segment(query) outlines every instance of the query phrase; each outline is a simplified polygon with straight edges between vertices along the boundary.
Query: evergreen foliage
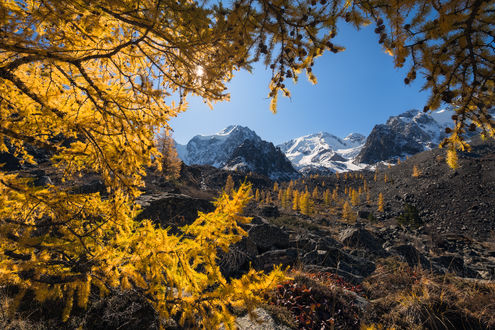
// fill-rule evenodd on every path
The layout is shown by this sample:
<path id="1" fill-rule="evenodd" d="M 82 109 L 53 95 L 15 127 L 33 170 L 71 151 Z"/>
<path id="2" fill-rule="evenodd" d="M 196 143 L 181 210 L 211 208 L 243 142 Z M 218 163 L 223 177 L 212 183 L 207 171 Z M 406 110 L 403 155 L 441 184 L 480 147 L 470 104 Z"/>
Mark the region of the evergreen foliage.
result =
<path id="1" fill-rule="evenodd" d="M 404 208 L 404 210 L 397 218 L 398 223 L 402 225 L 403 226 L 411 226 L 415 228 L 420 227 L 423 223 L 423 222 L 419 215 L 417 208 L 412 205 L 408 204 L 406 204 Z"/>

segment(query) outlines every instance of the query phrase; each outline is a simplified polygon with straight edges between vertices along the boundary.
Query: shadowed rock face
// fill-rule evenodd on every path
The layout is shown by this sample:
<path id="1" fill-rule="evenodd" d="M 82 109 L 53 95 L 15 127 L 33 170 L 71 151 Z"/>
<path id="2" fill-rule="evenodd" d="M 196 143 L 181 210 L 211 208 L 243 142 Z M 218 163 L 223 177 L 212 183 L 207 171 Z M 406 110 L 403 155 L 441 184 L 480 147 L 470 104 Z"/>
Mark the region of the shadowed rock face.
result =
<path id="1" fill-rule="evenodd" d="M 275 180 L 287 180 L 295 178 L 299 175 L 283 152 L 282 152 L 271 143 L 264 141 L 253 131 L 246 127 L 234 125 L 228 127 L 216 134 L 208 136 L 196 136 L 188 142 L 187 146 L 177 145 L 181 159 L 187 164 L 208 165 L 229 170 L 236 170 L 244 172 L 254 172 L 268 177 Z"/>
<path id="2" fill-rule="evenodd" d="M 245 172 L 253 172 L 264 175 L 276 180 L 288 180 L 296 177 L 299 175 L 290 162 L 282 152 L 271 143 L 264 141 L 246 140 L 234 150 L 231 156 L 224 166 L 225 169 L 233 170 L 237 170 Z"/>
<path id="3" fill-rule="evenodd" d="M 210 212 L 214 210 L 214 208 L 210 201 L 179 194 L 161 193 L 163 194 L 142 196 L 139 202 L 142 206 L 143 210 L 137 217 L 138 220 L 149 219 L 159 224 L 164 228 L 171 227 L 174 232 L 180 227 L 190 224 L 198 217 L 198 211 L 205 212 Z"/>
<path id="4" fill-rule="evenodd" d="M 450 110 L 443 110 L 439 112 L 431 114 L 424 113 L 417 110 L 409 110 L 397 116 L 390 117 L 385 124 L 376 125 L 368 137 L 356 160 L 361 163 L 370 164 L 395 158 L 414 154 L 437 147 L 438 145 L 445 136 L 444 129 L 451 123 L 444 118 L 449 118 L 454 113 Z"/>
<path id="5" fill-rule="evenodd" d="M 12 154 L 4 152 L 0 152 L 0 168 L 5 171 L 11 171 L 20 170 L 21 166 L 18 158 L 17 158 Z"/>
<path id="6" fill-rule="evenodd" d="M 390 159 L 398 156 L 415 154 L 424 150 L 424 146 L 417 141 L 413 136 L 422 136 L 421 132 L 418 127 L 407 130 L 415 134 L 411 135 L 406 135 L 399 127 L 395 128 L 387 125 L 376 125 L 368 137 L 363 148 L 357 157 L 358 162 L 362 163 L 371 164 Z"/>
<path id="7" fill-rule="evenodd" d="M 187 153 L 184 157 L 183 161 L 188 164 L 211 165 L 217 167 L 223 167 L 231 157 L 233 151 L 246 140 L 249 140 L 258 142 L 262 140 L 255 132 L 246 127 L 235 125 L 233 125 L 228 127 L 216 134 L 208 136 L 203 136 L 199 135 L 192 138 L 188 143 L 186 147 Z"/>

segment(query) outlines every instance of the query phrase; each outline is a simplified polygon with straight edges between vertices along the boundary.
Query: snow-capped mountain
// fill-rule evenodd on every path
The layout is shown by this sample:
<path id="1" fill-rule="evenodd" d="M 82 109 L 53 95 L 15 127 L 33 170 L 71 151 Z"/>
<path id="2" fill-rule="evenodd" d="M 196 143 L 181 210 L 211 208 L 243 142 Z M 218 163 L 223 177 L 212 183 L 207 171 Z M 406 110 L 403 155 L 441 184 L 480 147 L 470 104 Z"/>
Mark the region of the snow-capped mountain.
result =
<path id="1" fill-rule="evenodd" d="M 253 131 L 246 127 L 232 125 L 213 135 L 197 135 L 185 145 L 176 144 L 179 157 L 187 164 L 211 165 L 220 168 L 256 172 L 277 179 L 293 178 L 298 175 L 296 169 L 303 174 L 319 173 L 324 174 L 362 169 L 379 162 L 400 158 L 437 147 L 445 136 L 445 128 L 452 125 L 453 110 L 445 109 L 431 113 L 424 113 L 418 110 L 409 110 L 397 116 L 390 117 L 385 124 L 376 125 L 368 137 L 354 132 L 343 138 L 324 132 L 298 137 L 275 147 L 272 143 L 264 141 Z"/>
<path id="2" fill-rule="evenodd" d="M 211 135 L 197 135 L 190 140 L 184 148 L 180 148 L 179 157 L 187 164 L 192 164 L 209 165 L 221 168 L 227 163 L 234 150 L 246 140 L 251 140 L 260 142 L 261 138 L 253 131 L 246 127 L 236 125 L 232 125 L 215 134 Z"/>
<path id="3" fill-rule="evenodd" d="M 298 170 L 304 173 L 323 172 L 339 172 L 347 170 L 356 170 L 362 168 L 362 166 L 351 163 L 364 144 L 365 138 L 363 135 L 356 133 L 349 134 L 346 138 L 340 138 L 325 132 L 317 133 L 299 137 L 279 145 L 280 149 L 284 152 L 287 157 Z"/>
<path id="4" fill-rule="evenodd" d="M 291 163 L 281 151 L 270 142 L 263 141 L 245 140 L 239 147 L 234 150 L 229 160 L 223 168 L 230 170 L 236 170 L 246 172 L 253 172 L 267 176 L 273 179 L 288 180 L 298 177 L 299 173 L 294 168 Z"/>
<path id="5" fill-rule="evenodd" d="M 445 136 L 445 128 L 452 125 L 452 121 L 451 117 L 454 113 L 454 110 L 444 109 L 431 113 L 424 113 L 418 110 L 410 110 L 399 115 L 390 117 L 385 124 L 376 125 L 366 140 L 366 142 L 357 156 L 356 161 L 360 163 L 373 164 L 378 162 L 414 154 L 423 151 L 437 147 Z"/>
<path id="6" fill-rule="evenodd" d="M 298 172 L 292 167 L 291 163 L 279 149 L 275 147 L 272 143 L 264 141 L 253 131 L 246 127 L 236 125 L 232 125 L 215 134 L 211 135 L 198 135 L 194 137 L 185 145 L 175 144 L 179 157 L 188 165 L 196 164 L 203 165 L 209 165 L 230 170 L 250 171 L 265 175 L 273 179 L 289 179 L 299 176 Z"/>

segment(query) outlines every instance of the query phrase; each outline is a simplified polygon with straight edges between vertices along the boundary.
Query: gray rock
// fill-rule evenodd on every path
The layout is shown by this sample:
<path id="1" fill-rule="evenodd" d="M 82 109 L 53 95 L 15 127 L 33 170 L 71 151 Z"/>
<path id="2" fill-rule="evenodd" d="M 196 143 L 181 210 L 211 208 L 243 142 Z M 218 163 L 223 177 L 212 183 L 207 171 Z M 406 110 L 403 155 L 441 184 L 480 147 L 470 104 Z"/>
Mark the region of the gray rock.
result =
<path id="1" fill-rule="evenodd" d="M 83 194 L 87 194 L 99 192 L 102 194 L 106 193 L 106 188 L 102 180 L 101 180 L 96 179 L 75 188 L 74 191 L 76 193 Z"/>
<path id="2" fill-rule="evenodd" d="M 385 252 L 382 247 L 384 242 L 373 234 L 367 230 L 362 228 L 351 228 L 346 230 L 340 235 L 340 239 L 344 245 L 355 248 L 365 249 L 366 250 L 373 253 L 382 255 L 386 253 Z"/>
<path id="3" fill-rule="evenodd" d="M 172 232 L 177 232 L 179 227 L 193 223 L 198 216 L 198 211 L 205 212 L 210 212 L 214 210 L 214 207 L 210 201 L 204 199 L 200 199 L 181 194 L 162 193 L 162 194 L 142 196 L 137 202 L 143 207 L 143 211 L 137 216 L 137 220 L 145 219 L 149 219 L 160 225 L 164 228 L 171 227 Z"/>
<path id="4" fill-rule="evenodd" d="M 40 187 L 53 184 L 51 178 L 45 175 L 44 175 L 35 179 L 33 183 L 34 185 L 35 186 Z"/>
<path id="5" fill-rule="evenodd" d="M 248 314 L 242 317 L 236 318 L 236 324 L 239 330 L 288 330 L 291 329 L 283 325 L 278 325 L 265 309 L 257 308 L 253 313 L 257 316 L 252 320 Z"/>
<path id="6" fill-rule="evenodd" d="M 335 248 L 331 248 L 326 250 L 316 250 L 306 253 L 302 258 L 302 262 L 306 265 L 315 265 L 340 269 L 346 272 L 364 277 L 368 276 L 374 271 L 376 267 L 374 263 L 368 260 L 354 256 L 339 249 Z"/>
<path id="7" fill-rule="evenodd" d="M 251 227 L 248 231 L 249 238 L 255 243 L 257 247 L 260 252 L 264 252 L 273 249 L 286 249 L 289 245 L 289 235 L 284 231 L 278 227 L 272 225 L 266 224 L 259 224 Z"/>
<path id="8" fill-rule="evenodd" d="M 474 278 L 478 277 L 478 273 L 466 265 L 465 264 L 463 258 L 458 256 L 450 255 L 446 255 L 434 258 L 431 260 L 442 267 L 445 272 L 449 272 L 454 273 L 462 277 Z"/>
<path id="9" fill-rule="evenodd" d="M 0 162 L 1 166 L 0 168 L 4 171 L 13 171 L 20 170 L 22 167 L 20 163 L 19 159 L 12 154 L 7 152 L 0 152 Z"/>
<path id="10" fill-rule="evenodd" d="M 295 264 L 299 257 L 302 251 L 294 248 L 288 248 L 290 249 L 285 249 L 268 251 L 256 257 L 253 264 L 255 269 L 269 271 L 273 269 L 273 267 L 281 264 L 283 266 L 291 266 Z"/>
<path id="11" fill-rule="evenodd" d="M 267 217 L 276 217 L 280 216 L 280 213 L 277 206 L 275 205 L 266 205 L 268 206 L 264 206 L 261 210 L 261 215 Z"/>
<path id="12" fill-rule="evenodd" d="M 389 249 L 390 253 L 398 255 L 403 261 L 407 262 L 410 267 L 415 267 L 419 265 L 426 269 L 430 269 L 431 265 L 430 261 L 413 246 L 408 244 L 403 244 L 405 245 L 400 245 Z"/>
<path id="13" fill-rule="evenodd" d="M 358 213 L 358 217 L 362 219 L 368 219 L 371 213 L 369 211 L 365 210 L 359 210 Z"/>

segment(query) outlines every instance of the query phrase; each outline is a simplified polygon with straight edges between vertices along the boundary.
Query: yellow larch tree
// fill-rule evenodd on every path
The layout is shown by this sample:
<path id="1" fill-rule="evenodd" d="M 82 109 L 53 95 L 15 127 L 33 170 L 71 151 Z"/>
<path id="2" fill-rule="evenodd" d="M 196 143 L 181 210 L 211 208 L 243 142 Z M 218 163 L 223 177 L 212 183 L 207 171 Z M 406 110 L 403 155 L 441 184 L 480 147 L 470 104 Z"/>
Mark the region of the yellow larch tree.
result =
<path id="1" fill-rule="evenodd" d="M 261 201 L 261 197 L 259 189 L 257 188 L 255 191 L 255 197 L 254 195 L 255 201 L 259 203 Z"/>
<path id="2" fill-rule="evenodd" d="M 229 195 L 234 191 L 234 182 L 232 176 L 229 174 L 226 180 L 226 182 L 223 190 L 224 190 L 225 193 Z"/>
<path id="3" fill-rule="evenodd" d="M 421 174 L 420 170 L 418 169 L 417 165 L 414 165 L 413 167 L 412 176 L 415 177 L 419 177 Z"/>
<path id="4" fill-rule="evenodd" d="M 157 141 L 156 142 L 158 151 L 162 154 L 162 160 L 161 164 L 162 168 L 162 172 L 167 180 L 175 180 L 179 178 L 181 169 L 182 161 L 179 159 L 177 151 L 175 147 L 175 141 L 171 138 L 169 130 L 165 130 L 165 132 L 157 137 Z"/>
<path id="5" fill-rule="evenodd" d="M 290 185 L 289 186 L 285 192 L 285 206 L 283 206 L 287 209 L 290 209 L 292 205 L 291 204 L 292 199 L 293 191 Z"/>
<path id="6" fill-rule="evenodd" d="M 299 202 L 299 196 L 300 194 L 298 190 L 293 190 L 293 195 L 292 202 L 293 200 L 292 207 L 292 208 L 294 211 L 298 211 L 300 209 Z"/>
<path id="7" fill-rule="evenodd" d="M 353 211 L 348 201 L 345 201 L 342 208 L 342 217 L 344 221 L 349 222 L 351 223 L 356 221 L 356 216 Z"/>
<path id="8" fill-rule="evenodd" d="M 311 215 L 312 213 L 313 206 L 313 202 L 310 197 L 310 193 L 307 191 L 305 192 L 300 194 L 299 197 L 299 201 L 298 205 L 300 210 L 302 214 L 307 215 Z"/>
<path id="9" fill-rule="evenodd" d="M 355 189 L 352 189 L 350 193 L 351 200 L 351 204 L 354 206 L 357 206 L 359 204 L 360 198 L 359 199 L 360 195 Z"/>
<path id="10" fill-rule="evenodd" d="M 382 193 L 379 193 L 378 200 L 378 211 L 380 212 L 384 212 L 384 198 Z"/>
<path id="11" fill-rule="evenodd" d="M 338 187 L 335 187 L 332 192 L 332 199 L 335 203 L 337 201 L 338 195 Z"/>
<path id="12" fill-rule="evenodd" d="M 311 196 L 313 199 L 314 200 L 320 199 L 319 198 L 319 194 L 318 187 L 316 186 L 313 191 Z"/>
<path id="13" fill-rule="evenodd" d="M 324 191 L 323 198 L 324 202 L 326 206 L 330 206 L 331 204 L 331 198 L 330 191 L 331 190 L 327 189 Z"/>
<path id="14" fill-rule="evenodd" d="M 267 204 L 267 205 L 272 203 L 272 198 L 271 193 L 270 191 L 266 191 L 265 194 L 265 204 Z"/>

